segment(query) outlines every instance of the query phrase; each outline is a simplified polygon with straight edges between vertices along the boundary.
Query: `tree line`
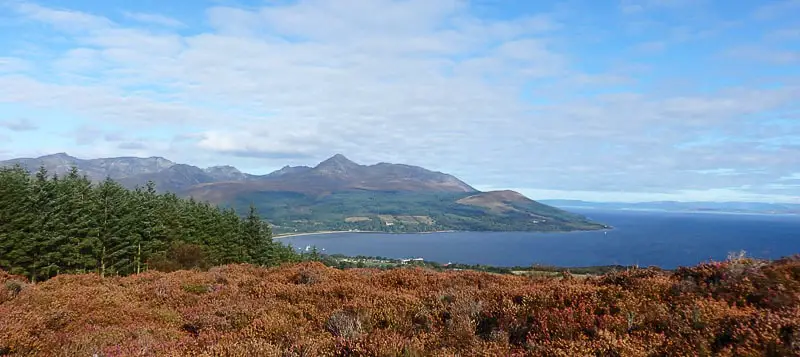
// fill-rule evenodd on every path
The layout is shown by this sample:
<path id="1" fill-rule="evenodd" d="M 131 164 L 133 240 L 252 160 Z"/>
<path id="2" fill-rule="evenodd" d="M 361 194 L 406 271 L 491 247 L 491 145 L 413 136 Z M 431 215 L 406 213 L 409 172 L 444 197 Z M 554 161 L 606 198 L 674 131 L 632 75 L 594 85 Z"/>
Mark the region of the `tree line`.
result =
<path id="1" fill-rule="evenodd" d="M 270 225 L 259 217 L 255 207 L 251 205 L 247 215 L 241 217 L 233 208 L 222 208 L 192 199 L 183 199 L 172 193 L 157 193 L 153 182 L 130 191 L 110 178 L 94 184 L 74 167 L 64 176 L 52 175 L 42 166 L 35 174 L 18 165 L 0 168 L 0 269 L 19 275 L 24 275 L 33 281 L 43 280 L 62 273 L 96 272 L 101 275 L 126 275 L 150 269 L 167 270 L 235 263 L 249 263 L 268 266 L 301 259 L 292 248 L 273 241 Z"/>

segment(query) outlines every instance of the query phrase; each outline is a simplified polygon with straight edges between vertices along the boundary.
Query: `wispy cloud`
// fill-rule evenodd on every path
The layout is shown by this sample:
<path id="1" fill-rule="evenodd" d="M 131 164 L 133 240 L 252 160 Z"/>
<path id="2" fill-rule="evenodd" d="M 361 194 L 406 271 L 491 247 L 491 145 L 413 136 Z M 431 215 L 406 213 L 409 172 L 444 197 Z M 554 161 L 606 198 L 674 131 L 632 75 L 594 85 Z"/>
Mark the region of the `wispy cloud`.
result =
<path id="1" fill-rule="evenodd" d="M 140 142 L 122 142 L 117 145 L 118 148 L 124 150 L 142 150 L 147 148 L 147 144 Z"/>
<path id="2" fill-rule="evenodd" d="M 170 17 L 158 14 L 145 13 L 137 12 L 129 12 L 125 11 L 127 12 L 123 12 L 124 16 L 129 19 L 140 22 L 145 23 L 168 27 L 172 27 L 176 28 L 183 27 L 186 25 L 180 21 Z"/>
<path id="3" fill-rule="evenodd" d="M 651 54 L 660 53 L 664 51 L 667 47 L 667 41 L 649 41 L 636 45 L 636 50 L 646 54 Z"/>
<path id="4" fill-rule="evenodd" d="M 27 61 L 19 58 L 9 57 L 0 57 L 0 74 L 7 73 L 13 73 L 24 72 L 29 70 L 34 67 Z"/>
<path id="5" fill-rule="evenodd" d="M 71 32 L 95 29 L 106 27 L 110 25 L 111 21 L 104 17 L 90 14 L 84 12 L 65 9 L 50 8 L 29 2 L 18 1 L 7 3 L 7 6 L 31 20 L 38 21 L 51 25 L 60 30 Z"/>
<path id="6" fill-rule="evenodd" d="M 800 50 L 782 49 L 778 49 L 761 46 L 742 46 L 729 50 L 729 55 L 740 58 L 772 64 L 796 64 L 800 63 Z"/>
<path id="7" fill-rule="evenodd" d="M 205 18 L 174 14 L 186 23 L 165 16 L 159 11 L 98 14 L 72 9 L 56 9 L 30 3 L 13 3 L 21 38 L 37 44 L 35 55 L 22 51 L 20 42 L 10 42 L 0 50 L 0 88 L 0 109 L 40 111 L 64 118 L 66 137 L 36 149 L 68 150 L 59 145 L 74 145 L 84 156 L 147 154 L 200 165 L 235 164 L 245 170 L 268 170 L 288 164 L 311 164 L 338 151 L 365 163 L 385 161 L 415 164 L 453 173 L 474 184 L 526 188 L 530 193 L 605 192 L 612 198 L 618 191 L 638 196 L 736 194 L 751 198 L 742 185 L 766 187 L 800 168 L 800 149 L 789 144 L 800 137 L 799 126 L 764 124 L 799 121 L 800 78 L 791 69 L 797 60 L 791 47 L 778 42 L 752 47 L 736 35 L 750 26 L 733 26 L 757 11 L 754 7 L 729 18 L 694 16 L 698 8 L 724 6 L 720 3 L 658 0 L 620 3 L 618 17 L 652 23 L 630 32 L 605 24 L 582 21 L 596 13 L 594 7 L 579 7 L 567 13 L 545 8 L 528 13 L 510 9 L 490 17 L 468 2 L 444 0 L 306 1 L 270 2 L 260 7 L 217 6 L 192 10 Z M 753 61 L 781 64 L 787 71 L 777 80 Z M 791 25 L 779 22 L 749 38 L 761 38 L 778 28 L 791 29 Z M 599 37 L 591 38 L 575 33 L 577 24 Z M 782 187 L 760 195 L 788 195 Z M 69 119 L 93 129 L 80 131 Z M 188 28 L 193 23 L 206 23 L 208 27 Z M 719 174 L 721 168 L 732 170 L 738 174 Z M 652 55 L 669 49 L 670 57 Z M 15 145 L 20 156 L 31 152 Z M 655 15 L 662 8 L 668 15 Z"/>
<path id="8" fill-rule="evenodd" d="M 790 28 L 785 28 L 779 29 L 772 31 L 767 34 L 767 38 L 771 40 L 783 41 L 800 40 L 800 24 L 798 27 Z"/>
<path id="9" fill-rule="evenodd" d="M 13 131 L 17 132 L 30 131 L 34 131 L 40 129 L 34 122 L 29 119 L 25 118 L 20 118 L 20 119 L 0 121 L 0 127 Z"/>
<path id="10" fill-rule="evenodd" d="M 622 13 L 630 15 L 633 14 L 638 14 L 646 11 L 655 10 L 661 11 L 666 10 L 682 9 L 687 7 L 700 5 L 706 1 L 702 0 L 621 0 L 619 3 L 619 9 Z"/>
<path id="11" fill-rule="evenodd" d="M 792 16 L 789 14 L 796 14 L 800 9 L 800 0 L 775 0 L 771 1 L 765 1 L 754 13 L 755 17 L 760 20 L 768 20 L 783 16 Z"/>

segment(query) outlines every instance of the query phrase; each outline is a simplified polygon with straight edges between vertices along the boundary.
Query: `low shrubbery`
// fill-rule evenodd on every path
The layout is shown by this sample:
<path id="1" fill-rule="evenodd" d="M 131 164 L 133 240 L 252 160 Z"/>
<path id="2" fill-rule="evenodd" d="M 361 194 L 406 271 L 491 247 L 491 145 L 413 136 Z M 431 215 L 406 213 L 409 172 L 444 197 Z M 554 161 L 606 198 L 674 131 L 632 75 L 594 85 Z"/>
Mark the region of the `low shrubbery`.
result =
<path id="1" fill-rule="evenodd" d="M 185 355 L 280 356 L 405 356 L 452 355 L 473 356 L 788 356 L 800 354 L 800 256 L 767 263 L 742 257 L 667 272 L 657 269 L 630 269 L 582 279 L 511 276 L 467 271 L 442 273 L 420 268 L 384 270 L 370 269 L 339 270 L 316 263 L 291 264 L 267 269 L 242 264 L 217 267 L 204 271 L 147 272 L 126 277 L 100 277 L 96 274 L 59 275 L 43 283 L 28 284 L 26 280 L 0 272 L 0 355 L 85 356 L 155 356 Z"/>

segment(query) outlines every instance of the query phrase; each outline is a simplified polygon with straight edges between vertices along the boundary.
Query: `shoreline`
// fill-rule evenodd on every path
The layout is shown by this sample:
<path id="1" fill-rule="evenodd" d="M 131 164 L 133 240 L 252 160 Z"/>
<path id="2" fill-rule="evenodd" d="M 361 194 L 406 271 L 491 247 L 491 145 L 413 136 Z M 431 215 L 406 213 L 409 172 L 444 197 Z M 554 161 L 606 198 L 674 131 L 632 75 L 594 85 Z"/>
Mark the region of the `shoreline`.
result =
<path id="1" fill-rule="evenodd" d="M 386 233 L 379 231 L 319 231 L 317 232 L 290 233 L 286 234 L 275 235 L 271 238 L 275 239 L 295 237 L 299 236 L 314 235 L 334 234 L 341 233 Z"/>
<path id="2" fill-rule="evenodd" d="M 314 232 L 292 233 L 288 233 L 277 235 L 273 235 L 272 239 L 277 239 L 288 238 L 311 235 L 318 235 L 333 234 L 350 233 L 359 234 L 363 233 L 384 234 L 404 235 L 413 234 L 428 234 L 445 233 L 468 232 L 495 233 L 525 233 L 548 234 L 569 234 L 569 233 L 613 231 L 616 228 L 612 226 L 608 226 L 605 228 L 586 230 L 558 231 L 467 231 L 449 230 L 437 231 L 415 232 L 396 232 L 374 231 L 322 231 Z"/>
<path id="3" fill-rule="evenodd" d="M 395 232 L 373 231 L 322 231 L 316 232 L 296 233 L 292 233 L 275 235 L 271 238 L 275 239 L 286 238 L 302 236 L 311 235 L 322 235 L 326 234 L 349 233 L 366 233 L 389 234 L 422 234 L 445 233 L 452 233 L 458 231 L 452 230 L 447 230 L 443 231 L 416 232 Z"/>

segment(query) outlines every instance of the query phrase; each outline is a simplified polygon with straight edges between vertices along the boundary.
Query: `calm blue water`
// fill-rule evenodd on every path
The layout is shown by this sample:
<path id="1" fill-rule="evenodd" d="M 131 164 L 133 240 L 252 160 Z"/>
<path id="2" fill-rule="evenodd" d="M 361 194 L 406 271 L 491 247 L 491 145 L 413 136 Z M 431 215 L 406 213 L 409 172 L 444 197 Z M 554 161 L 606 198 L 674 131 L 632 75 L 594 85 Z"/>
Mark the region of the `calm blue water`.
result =
<path id="1" fill-rule="evenodd" d="M 343 233 L 286 238 L 280 241 L 299 247 L 312 245 L 331 253 L 399 258 L 421 257 L 428 261 L 507 266 L 527 266 L 535 263 L 561 266 L 626 265 L 637 264 L 643 266 L 654 265 L 666 268 L 696 264 L 710 259 L 723 260 L 729 252 L 744 250 L 750 255 L 762 258 L 776 258 L 800 253 L 800 216 L 760 215 L 583 210 L 573 210 L 595 220 L 616 227 L 606 234 L 601 232 L 545 233 L 508 232 L 470 232 L 419 234 L 395 234 Z"/>

